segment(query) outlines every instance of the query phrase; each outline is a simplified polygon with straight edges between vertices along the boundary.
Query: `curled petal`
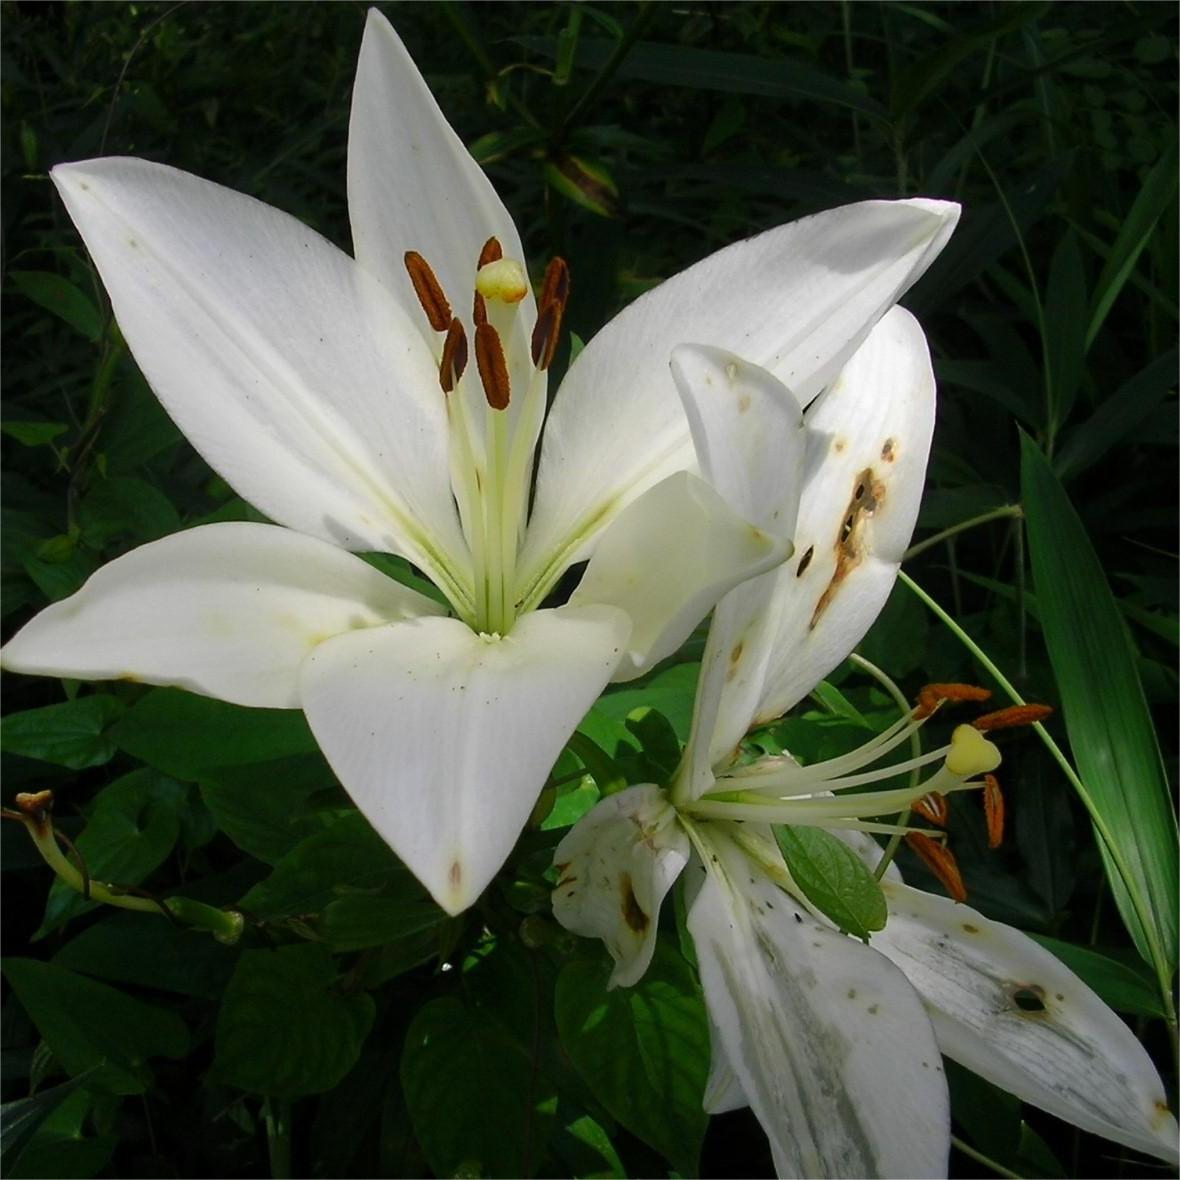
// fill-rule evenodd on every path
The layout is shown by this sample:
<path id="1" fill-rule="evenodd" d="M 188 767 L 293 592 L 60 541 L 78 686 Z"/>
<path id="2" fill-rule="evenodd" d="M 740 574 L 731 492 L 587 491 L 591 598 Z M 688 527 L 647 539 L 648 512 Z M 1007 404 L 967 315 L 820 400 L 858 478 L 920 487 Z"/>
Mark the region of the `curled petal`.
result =
<path id="1" fill-rule="evenodd" d="M 300 706 L 299 668 L 309 653 L 330 637 L 405 619 L 442 613 L 440 605 L 390 579 L 360 559 L 322 541 L 270 525 L 241 522 L 201 526 L 143 545 L 99 569 L 76 594 L 43 610 L 4 647 L 1 659 L 6 670 L 90 679 L 123 679 L 174 686 L 246 706 L 292 708 Z"/>

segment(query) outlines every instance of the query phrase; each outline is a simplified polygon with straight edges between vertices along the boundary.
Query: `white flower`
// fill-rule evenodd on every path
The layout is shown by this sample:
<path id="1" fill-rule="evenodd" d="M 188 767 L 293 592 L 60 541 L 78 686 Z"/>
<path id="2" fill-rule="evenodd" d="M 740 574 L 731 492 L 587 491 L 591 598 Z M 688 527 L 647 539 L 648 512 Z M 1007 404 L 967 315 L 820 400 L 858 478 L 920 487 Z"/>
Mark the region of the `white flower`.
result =
<path id="1" fill-rule="evenodd" d="M 448 125 L 388 22 L 372 10 L 361 49 L 350 124 L 348 187 L 355 260 L 295 220 L 254 200 L 158 163 L 112 158 L 58 166 L 52 176 L 99 270 L 128 345 L 166 409 L 213 468 L 278 525 L 206 525 L 139 548 L 99 571 L 76 595 L 43 611 L 4 648 L 4 667 L 30 673 L 175 685 L 247 706 L 302 708 L 330 764 L 363 813 L 450 913 L 477 898 L 509 852 L 564 741 L 609 679 L 636 675 L 675 649 L 726 590 L 783 559 L 787 545 L 748 523 L 699 475 L 685 416 L 667 365 L 682 340 L 740 348 L 808 398 L 822 390 L 878 319 L 942 249 L 958 207 L 933 201 L 867 202 L 798 222 L 723 250 L 639 300 L 594 338 L 570 369 L 548 416 L 530 509 L 534 454 L 546 408 L 547 369 L 557 342 L 570 279 L 559 259 L 533 294 L 516 228 L 487 180 Z M 366 550 L 402 555 L 425 573 L 446 598 L 451 613 L 352 555 Z M 589 558 L 587 571 L 569 606 L 540 609 L 564 571 Z"/>
<path id="2" fill-rule="evenodd" d="M 892 310 L 805 418 L 805 478 L 800 501 L 790 485 L 767 497 L 763 458 L 738 431 L 724 463 L 702 444 L 701 467 L 735 506 L 765 528 L 772 509 L 795 538 L 795 555 L 786 565 L 736 588 L 717 605 L 703 661 L 692 735 L 669 792 L 647 784 L 607 797 L 568 833 L 556 850 L 555 916 L 572 931 L 602 938 L 615 961 L 611 986 L 635 984 L 651 962 L 660 904 L 686 865 L 687 925 L 694 942 L 712 1031 L 712 1067 L 704 1105 L 714 1112 L 749 1104 L 767 1131 L 779 1176 L 945 1176 L 950 1128 L 942 1052 L 1026 1100 L 1096 1133 L 1174 1161 L 1177 1129 L 1152 1061 L 1128 1028 L 1067 968 L 1024 935 L 956 903 L 906 887 L 893 867 L 883 886 L 890 919 L 868 946 L 837 932 L 795 885 L 769 824 L 833 827 L 875 866 L 881 851 L 863 834 L 932 790 L 965 790 L 1000 761 L 996 747 L 969 725 L 958 727 L 948 745 L 913 762 L 873 768 L 923 722 L 924 707 L 850 754 L 802 768 L 789 757 L 733 760 L 745 731 L 788 710 L 851 651 L 881 609 L 915 523 L 933 424 L 934 385 L 922 332 L 907 312 Z M 681 349 L 675 367 L 691 414 L 717 376 L 709 358 Z M 926 764 L 934 772 L 913 789 L 861 791 L 868 784 Z"/>

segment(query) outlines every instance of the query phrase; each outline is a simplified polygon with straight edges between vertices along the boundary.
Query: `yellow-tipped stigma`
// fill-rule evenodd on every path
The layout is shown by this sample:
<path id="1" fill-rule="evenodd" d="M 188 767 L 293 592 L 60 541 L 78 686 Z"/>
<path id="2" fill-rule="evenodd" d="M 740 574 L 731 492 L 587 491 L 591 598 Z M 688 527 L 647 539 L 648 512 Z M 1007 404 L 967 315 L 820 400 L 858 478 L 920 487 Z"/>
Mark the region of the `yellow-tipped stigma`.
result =
<path id="1" fill-rule="evenodd" d="M 519 303 L 528 293 L 528 280 L 523 266 L 516 259 L 500 258 L 487 263 L 478 270 L 476 278 L 476 291 L 487 300 L 493 300 L 507 304 Z"/>
<path id="2" fill-rule="evenodd" d="M 965 778 L 990 772 L 1000 765 L 1001 755 L 998 748 L 970 725 L 959 725 L 952 733 L 949 752 L 945 764 L 948 771 L 956 777 Z"/>

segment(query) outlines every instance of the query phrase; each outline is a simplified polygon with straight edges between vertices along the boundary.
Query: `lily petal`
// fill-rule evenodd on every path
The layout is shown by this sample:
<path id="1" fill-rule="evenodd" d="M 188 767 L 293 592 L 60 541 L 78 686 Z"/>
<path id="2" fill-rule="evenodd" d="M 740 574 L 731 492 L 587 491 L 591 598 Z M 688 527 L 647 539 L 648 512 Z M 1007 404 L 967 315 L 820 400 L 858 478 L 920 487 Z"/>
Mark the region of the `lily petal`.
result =
<path id="1" fill-rule="evenodd" d="M 1019 931 L 985 917 L 969 907 L 901 884 L 883 882 L 890 913 L 886 928 L 874 936 L 871 945 L 898 965 L 923 996 L 943 1052 L 989 1081 L 1079 1127 L 1174 1164 L 1178 1161 L 1176 1120 L 1169 1112 L 1163 1083 L 1144 1048 L 1123 1021 L 1061 961 Z"/>
<path id="2" fill-rule="evenodd" d="M 445 403 L 431 355 L 399 307 L 375 280 L 337 248 L 293 218 L 247 197 L 172 168 L 140 160 L 111 158 L 57 166 L 51 174 L 102 276 L 122 332 L 155 393 L 195 447 L 240 494 L 276 521 L 350 549 L 397 551 L 436 574 L 439 562 L 457 568 L 467 554 L 450 489 Z"/>
<path id="3" fill-rule="evenodd" d="M 625 611 L 632 621 L 630 639 L 613 679 L 620 681 L 634 679 L 677 650 L 715 603 L 735 585 L 780 563 L 791 548 L 741 519 L 707 483 L 685 471 L 668 477 L 629 506 L 603 534 L 582 579 L 569 601 L 573 605 L 605 604 Z"/>
<path id="4" fill-rule="evenodd" d="M 687 862 L 692 847 L 663 791 L 647 783 L 604 798 L 571 829 L 555 849 L 554 862 L 560 878 L 553 892 L 553 912 L 558 921 L 574 934 L 602 939 L 615 963 L 608 986 L 631 986 L 643 976 L 655 950 L 659 910 L 663 900 Z"/>
<path id="5" fill-rule="evenodd" d="M 767 371 L 720 349 L 681 345 L 673 353 L 672 372 L 685 407 L 703 477 L 718 490 L 738 515 L 774 536 L 786 540 L 794 535 L 804 472 L 806 437 L 802 414 L 792 393 Z M 768 610 L 779 575 L 775 570 L 738 585 L 718 604 L 710 628 L 697 696 L 690 748 L 686 756 L 684 773 L 692 777 L 694 798 L 705 792 L 713 781 L 712 767 L 735 747 L 745 733 L 762 687 L 774 619 Z"/>
<path id="6" fill-rule="evenodd" d="M 885 316 L 825 394 L 807 413 L 808 467 L 795 533 L 796 555 L 779 572 L 774 607 L 777 616 L 761 696 L 754 722 L 776 718 L 801 699 L 856 646 L 885 604 L 917 518 L 934 424 L 935 387 L 926 341 L 914 316 L 896 307 Z"/>
<path id="7" fill-rule="evenodd" d="M 627 637 L 627 616 L 610 608 L 564 609 L 522 616 L 508 636 L 480 635 L 456 619 L 423 619 L 339 637 L 319 646 L 303 665 L 303 703 L 311 729 L 342 784 L 379 833 L 448 912 L 458 914 L 478 897 L 509 854 L 565 741 L 609 679 Z"/>
<path id="8" fill-rule="evenodd" d="M 270 525 L 241 522 L 200 526 L 139 547 L 98 570 L 77 593 L 46 608 L 10 640 L 0 656 L 5 669 L 26 673 L 90 679 L 125 679 L 174 686 L 246 706 L 295 709 L 300 703 L 298 680 L 301 663 L 321 641 L 341 633 L 414 617 L 441 614 L 438 604 L 382 574 L 358 558 L 324 542 Z"/>
<path id="9" fill-rule="evenodd" d="M 944 201 L 865 202 L 808 217 L 722 249 L 636 300 L 594 337 L 572 365 L 555 398 L 542 445 L 535 510 L 521 569 L 536 578 L 551 561 L 564 567 L 585 557 L 596 533 L 633 498 L 675 470 L 694 465 L 688 431 L 667 367 L 674 346 L 689 341 L 726 349 L 768 369 L 806 406 L 836 375 L 879 318 L 927 268 L 952 233 L 960 208 Z"/>
<path id="10" fill-rule="evenodd" d="M 713 824 L 701 835 L 716 856 L 689 912 L 688 926 L 694 940 L 709 1014 L 743 1092 L 771 1141 L 777 1174 L 786 1177 L 945 1177 L 949 1147 L 949 1107 L 939 1051 L 921 1002 L 902 974 L 871 949 L 814 922 L 801 907 L 754 870 L 731 841 Z"/>

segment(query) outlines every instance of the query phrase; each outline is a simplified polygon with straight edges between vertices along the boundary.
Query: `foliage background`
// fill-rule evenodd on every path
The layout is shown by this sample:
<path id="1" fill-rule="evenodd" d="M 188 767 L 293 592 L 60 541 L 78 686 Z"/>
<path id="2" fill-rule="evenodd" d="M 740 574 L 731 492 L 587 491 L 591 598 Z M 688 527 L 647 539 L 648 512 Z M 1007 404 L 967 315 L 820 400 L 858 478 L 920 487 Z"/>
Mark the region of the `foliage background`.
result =
<path id="1" fill-rule="evenodd" d="M 906 301 L 927 328 L 940 380 L 938 432 L 911 571 L 1028 697 L 1067 706 L 1049 728 L 1087 771 L 1084 733 L 1096 734 L 1124 778 L 1106 816 L 1127 847 L 1168 845 L 1169 801 L 1135 695 L 1136 672 L 1175 769 L 1176 651 L 1176 15 L 1167 4 L 688 3 L 660 4 L 392 4 L 385 7 L 448 114 L 517 217 L 534 267 L 559 252 L 575 278 L 568 326 L 584 340 L 634 295 L 722 245 L 820 208 L 867 197 L 950 196 L 965 203 L 964 223 L 944 257 Z M 4 824 L 6 997 L 2 1017 L 5 1101 L 39 1098 L 7 1111 L 9 1176 L 553 1174 L 665 1175 L 743 1175 L 771 1174 L 764 1138 L 747 1111 L 706 1122 L 697 1109 L 706 1053 L 700 1002 L 670 919 L 656 968 L 636 992 L 603 998 L 603 954 L 564 935 L 549 919 L 544 868 L 558 834 L 618 772 L 634 781 L 666 774 L 688 720 L 700 637 L 647 684 L 604 697 L 561 763 L 555 809 L 475 912 L 448 922 L 426 901 L 340 793 L 297 714 L 252 713 L 166 690 L 5 677 L 4 795 L 49 787 L 94 876 L 247 909 L 252 925 L 237 948 L 147 914 L 102 911 L 55 886 L 18 825 Z M 365 7 L 340 4 L 23 4 L 3 3 L 4 462 L 2 566 L 5 634 L 129 547 L 201 521 L 253 515 L 178 436 L 124 351 L 102 292 L 46 175 L 56 161 L 130 153 L 188 169 L 288 210 L 348 248 L 344 177 L 348 99 Z M 989 855 L 973 804 L 957 807 L 951 833 L 975 905 L 992 916 L 1102 954 L 1070 961 L 1139 1027 L 1168 1069 L 1160 992 L 1119 917 L 1087 817 L 1065 775 L 1037 740 L 1024 735 L 1004 747 L 1012 822 L 1006 847 Z M 1022 1175 L 1144 1175 L 1153 1171 L 954 1070 L 956 1134 L 972 1148 Z M 928 680 L 992 681 L 955 636 L 900 587 L 862 650 L 912 691 Z M 833 694 L 785 722 L 778 735 L 805 759 L 848 745 L 891 718 L 884 698 L 844 670 L 834 676 L 855 716 Z M 1169 868 L 1148 852 L 1143 877 L 1164 912 Z M 980 1174 L 981 1164 L 956 1152 L 958 1175 Z M 1104 614 L 1103 572 L 1118 606 Z"/>

